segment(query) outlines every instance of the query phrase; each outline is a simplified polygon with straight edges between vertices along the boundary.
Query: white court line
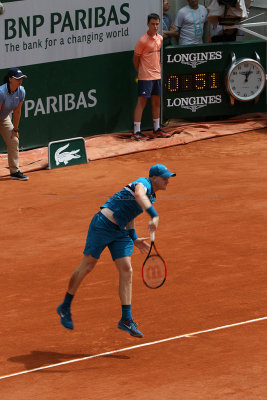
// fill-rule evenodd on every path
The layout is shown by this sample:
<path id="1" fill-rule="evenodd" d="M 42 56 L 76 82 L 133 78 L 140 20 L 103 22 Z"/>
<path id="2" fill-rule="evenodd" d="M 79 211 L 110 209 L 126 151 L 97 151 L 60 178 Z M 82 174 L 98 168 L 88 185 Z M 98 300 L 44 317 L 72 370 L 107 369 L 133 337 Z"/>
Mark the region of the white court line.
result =
<path id="1" fill-rule="evenodd" d="M 11 374 L 2 376 L 0 376 L 0 380 L 1 380 L 13 377 L 30 373 L 60 366 L 92 359 L 127 351 L 153 345 L 170 341 L 177 340 L 183 338 L 187 338 L 198 335 L 202 334 L 221 330 L 229 328 L 243 325 L 257 322 L 267 320 L 267 316 L 259 318 L 245 321 L 231 324 L 205 330 L 190 333 L 168 338 L 159 340 L 152 342 L 145 343 L 129 347 L 98 354 L 71 360 L 53 364 L 36 368 L 30 370 L 26 370 Z"/>

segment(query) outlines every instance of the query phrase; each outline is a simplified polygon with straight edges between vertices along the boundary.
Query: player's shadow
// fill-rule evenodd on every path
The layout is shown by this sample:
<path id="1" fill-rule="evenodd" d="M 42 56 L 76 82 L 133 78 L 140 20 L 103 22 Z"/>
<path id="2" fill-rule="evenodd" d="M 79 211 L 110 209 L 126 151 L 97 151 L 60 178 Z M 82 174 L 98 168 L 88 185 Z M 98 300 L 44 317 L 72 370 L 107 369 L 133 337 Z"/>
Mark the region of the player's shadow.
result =
<path id="1" fill-rule="evenodd" d="M 29 354 L 15 356 L 8 358 L 8 361 L 16 363 L 23 364 L 25 369 L 27 371 L 43 367 L 62 363 L 76 359 L 78 360 L 86 357 L 90 357 L 92 354 L 78 354 L 50 352 L 32 350 Z M 98 357 L 101 358 L 108 358 L 125 359 L 129 359 L 127 355 L 108 354 Z M 40 371 L 47 372 L 59 372 L 57 367 L 57 370 L 53 370 L 53 368 L 45 368 Z M 60 372 L 69 372 L 67 369 Z"/>

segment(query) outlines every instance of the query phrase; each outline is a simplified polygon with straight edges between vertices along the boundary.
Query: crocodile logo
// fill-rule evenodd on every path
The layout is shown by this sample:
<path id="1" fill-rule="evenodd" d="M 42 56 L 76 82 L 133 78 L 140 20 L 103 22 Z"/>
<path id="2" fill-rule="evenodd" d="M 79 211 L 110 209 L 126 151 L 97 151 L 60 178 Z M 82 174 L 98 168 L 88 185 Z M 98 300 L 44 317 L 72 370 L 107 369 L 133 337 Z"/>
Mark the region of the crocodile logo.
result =
<path id="1" fill-rule="evenodd" d="M 55 153 L 55 157 L 56 165 L 60 165 L 58 164 L 63 163 L 66 165 L 73 159 L 77 159 L 82 157 L 81 156 L 77 154 L 80 150 L 81 149 L 75 150 L 70 151 L 68 152 L 63 150 L 65 150 L 69 147 L 70 143 L 68 143 L 68 144 L 59 148 Z"/>

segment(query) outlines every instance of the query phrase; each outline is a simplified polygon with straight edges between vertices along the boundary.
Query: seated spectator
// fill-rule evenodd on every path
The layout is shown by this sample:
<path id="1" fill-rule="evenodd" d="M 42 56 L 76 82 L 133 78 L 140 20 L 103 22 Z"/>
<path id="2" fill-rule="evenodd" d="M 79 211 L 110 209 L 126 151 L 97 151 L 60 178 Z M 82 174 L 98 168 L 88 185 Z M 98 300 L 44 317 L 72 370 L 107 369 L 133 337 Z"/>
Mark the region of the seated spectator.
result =
<path id="1" fill-rule="evenodd" d="M 247 10 L 250 6 L 251 0 L 208 0 L 207 4 L 208 16 L 208 21 L 216 28 L 219 22 L 220 25 L 232 25 L 237 24 L 248 17 L 248 13 Z"/>
<path id="2" fill-rule="evenodd" d="M 170 7 L 168 0 L 163 0 L 163 45 L 164 47 L 172 44 L 171 38 L 175 38 L 176 39 L 176 43 L 174 44 L 177 44 L 179 35 L 178 31 L 173 23 L 172 18 L 168 11 Z"/>
<path id="3" fill-rule="evenodd" d="M 210 41 L 214 43 L 221 42 L 225 42 L 236 41 L 236 38 L 238 30 L 234 28 L 235 29 L 224 29 L 224 27 L 220 25 L 217 25 L 217 27 L 215 27 L 211 24 L 209 24 L 209 29 Z"/>
<path id="4" fill-rule="evenodd" d="M 204 24 L 207 20 L 207 16 L 208 14 L 207 9 L 203 6 L 198 4 L 198 0 L 187 0 L 189 4 L 181 8 L 177 13 L 176 18 L 174 23 L 179 31 L 179 45 L 199 44 L 203 43 L 203 30 Z"/>

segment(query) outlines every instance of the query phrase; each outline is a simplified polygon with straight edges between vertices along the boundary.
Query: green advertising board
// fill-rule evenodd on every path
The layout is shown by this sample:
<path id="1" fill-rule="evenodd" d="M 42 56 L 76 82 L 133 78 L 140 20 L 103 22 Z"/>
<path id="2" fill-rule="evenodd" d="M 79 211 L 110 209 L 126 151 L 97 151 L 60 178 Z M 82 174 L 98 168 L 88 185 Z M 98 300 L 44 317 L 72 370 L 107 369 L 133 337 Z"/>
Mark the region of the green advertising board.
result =
<path id="1" fill-rule="evenodd" d="M 212 43 L 208 44 L 184 46 L 172 46 L 165 49 L 163 61 L 163 121 L 173 118 L 184 118 L 186 119 L 195 118 L 216 117 L 266 111 L 266 90 L 264 89 L 258 97 L 250 101 L 233 101 L 227 89 L 228 80 L 227 82 L 228 73 L 233 63 L 233 57 L 235 56 L 237 60 L 249 59 L 257 61 L 259 57 L 260 62 L 263 67 L 262 77 L 258 78 L 257 75 L 258 71 L 254 73 L 254 66 L 250 64 L 245 65 L 244 71 L 240 69 L 240 79 L 247 83 L 243 86 L 248 88 L 248 97 L 253 89 L 250 84 L 254 78 L 255 90 L 257 86 L 256 80 L 261 79 L 265 84 L 266 78 L 265 74 L 266 62 L 266 42 L 261 40 L 253 41 L 246 42 Z"/>
<path id="2" fill-rule="evenodd" d="M 147 15 L 152 12 L 162 13 L 161 0 L 137 0 L 133 1 L 117 0 L 110 1 L 106 0 L 56 0 L 24 0 L 22 1 L 4 1 L 5 11 L 0 16 L 0 78 L 4 76 L 9 67 L 19 67 L 29 77 L 23 80 L 26 96 L 22 111 L 20 126 L 20 149 L 28 149 L 47 145 L 52 141 L 79 136 L 85 137 L 104 133 L 132 131 L 133 123 L 133 113 L 137 99 L 137 74 L 133 65 L 133 52 L 136 42 L 147 30 Z M 145 110 L 142 123 L 143 129 L 152 129 L 152 119 L 150 105 Z M 0 139 L 0 151 L 6 151 L 5 143 Z"/>
<path id="3" fill-rule="evenodd" d="M 63 140 L 50 142 L 48 146 L 48 168 L 51 169 L 67 166 L 83 164 L 88 162 L 86 150 L 85 141 L 83 137 L 78 137 L 70 139 Z"/>
<path id="4" fill-rule="evenodd" d="M 86 58 L 41 64 L 37 66 L 26 66 L 21 69 L 28 77 L 23 83 L 26 91 L 26 97 L 23 107 L 20 128 L 20 147 L 24 149 L 43 146 L 47 146 L 48 142 L 78 136 L 86 137 L 109 132 L 118 132 L 131 129 L 134 108 L 137 96 L 137 85 L 135 81 L 136 75 L 132 66 L 132 52 L 127 52 L 113 54 L 94 56 Z"/>

